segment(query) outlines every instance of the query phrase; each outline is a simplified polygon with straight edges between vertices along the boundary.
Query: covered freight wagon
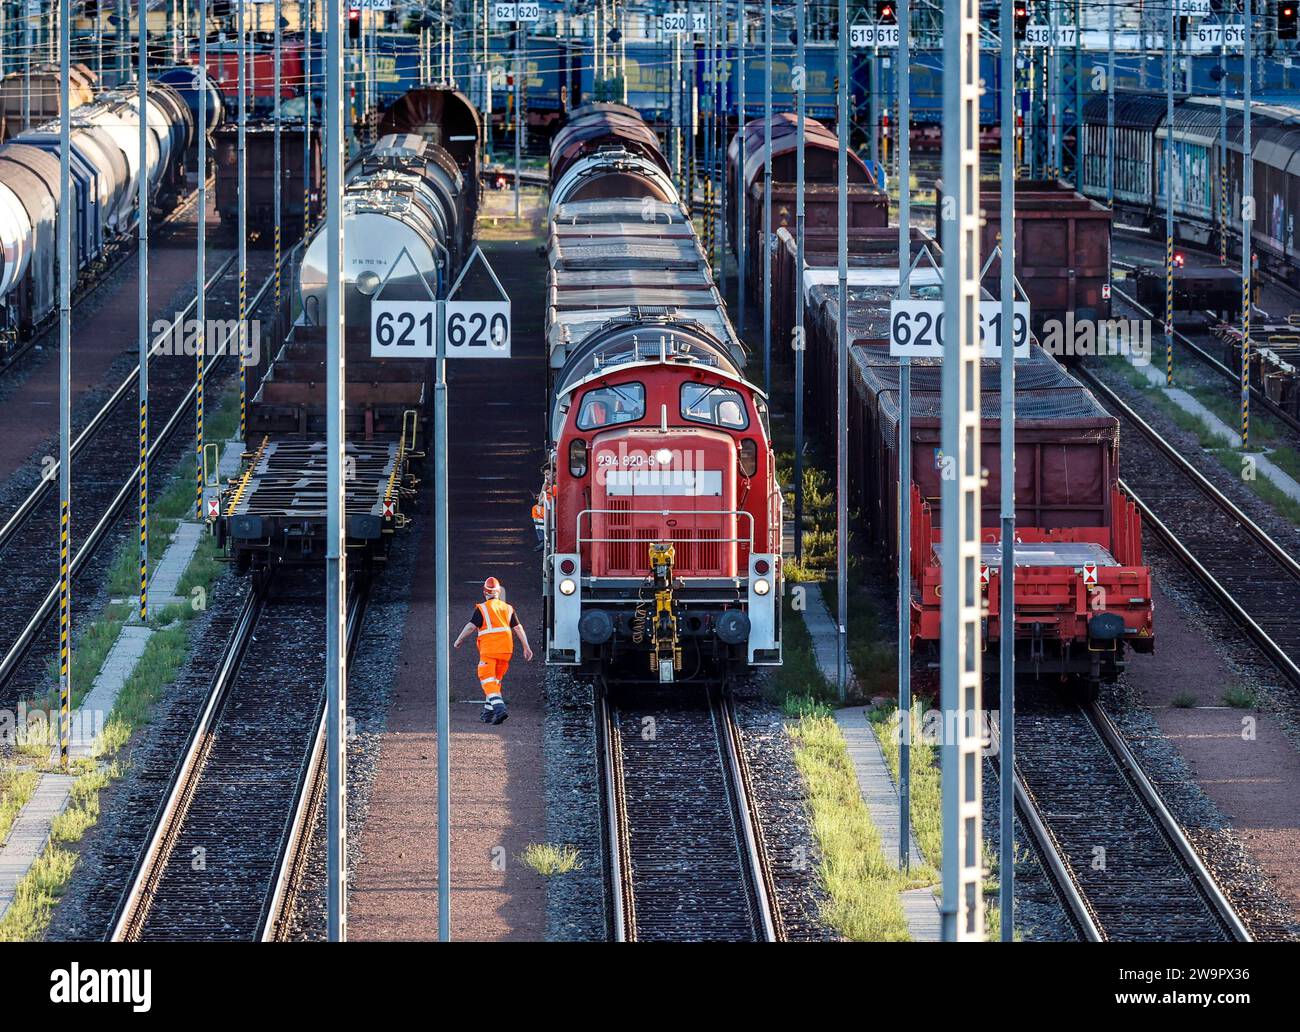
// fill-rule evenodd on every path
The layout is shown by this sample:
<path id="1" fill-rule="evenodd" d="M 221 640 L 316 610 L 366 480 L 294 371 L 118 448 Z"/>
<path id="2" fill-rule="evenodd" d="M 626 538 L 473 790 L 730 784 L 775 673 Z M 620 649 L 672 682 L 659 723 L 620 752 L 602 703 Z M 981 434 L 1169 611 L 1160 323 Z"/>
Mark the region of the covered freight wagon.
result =
<path id="1" fill-rule="evenodd" d="M 1015 634 L 1017 661 L 1024 673 L 1078 678 L 1089 687 L 1118 676 L 1127 649 L 1150 653 L 1154 643 L 1150 572 L 1142 562 L 1140 517 L 1118 483 L 1119 423 L 1057 361 L 1034 345 L 1028 359 L 1017 361 Z M 897 556 L 901 366 L 886 346 L 891 287 L 857 288 L 850 293 L 849 323 L 855 344 L 850 347 L 849 458 L 850 505 L 863 516 L 872 550 Z M 944 464 L 941 439 L 941 361 L 914 358 L 912 365 L 911 465 L 902 480 L 911 509 L 911 636 L 915 647 L 935 659 L 940 638 L 941 578 L 941 492 Z M 986 656 L 994 656 L 1002 630 L 998 622 L 1000 532 L 999 361 L 981 362 L 981 465 L 987 473 L 981 503 L 983 592 L 990 605 L 985 626 Z M 833 375 L 838 311 L 836 286 L 815 284 L 808 290 L 812 387 Z M 919 286 L 915 295 L 936 294 L 934 286 Z"/>

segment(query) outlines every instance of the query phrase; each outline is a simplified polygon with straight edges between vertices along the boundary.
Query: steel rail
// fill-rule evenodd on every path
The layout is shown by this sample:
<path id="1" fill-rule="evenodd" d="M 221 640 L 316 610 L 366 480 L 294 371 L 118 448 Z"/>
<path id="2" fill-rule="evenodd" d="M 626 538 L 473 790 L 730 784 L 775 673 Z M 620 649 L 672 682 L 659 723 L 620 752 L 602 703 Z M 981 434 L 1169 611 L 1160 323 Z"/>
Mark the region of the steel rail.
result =
<path id="1" fill-rule="evenodd" d="M 78 306 L 82 305 L 92 293 L 105 286 L 109 277 L 123 267 L 136 252 L 135 237 L 127 237 L 126 242 L 113 244 L 111 251 L 105 250 L 109 261 L 102 269 L 90 275 L 77 289 L 74 303 Z M 30 336 L 16 347 L 0 355 L 0 376 L 8 371 L 18 360 L 38 344 L 44 344 L 58 326 L 51 313 L 47 320 L 34 327 Z M 195 205 L 198 190 L 194 190 L 181 205 L 163 218 L 162 226 L 174 230 L 177 222 Z M 160 241 L 171 237 L 161 237 Z"/>
<path id="2" fill-rule="evenodd" d="M 1046 864 L 1049 876 L 1081 938 L 1087 942 L 1102 942 L 1106 939 L 1096 922 L 1093 912 L 1068 866 L 1062 858 L 1054 837 L 1042 817 L 1037 805 L 1019 773 L 1015 771 L 1013 784 L 1016 803 L 1021 820 L 1033 839 L 1040 859 Z M 1000 767 L 1000 776 L 1005 776 Z M 1004 913 L 1001 919 L 1008 920 Z"/>
<path id="3" fill-rule="evenodd" d="M 617 725 L 617 712 L 607 698 L 607 687 L 602 680 L 593 685 L 594 719 L 600 780 L 603 786 L 601 797 L 605 829 L 604 862 L 607 888 L 609 893 L 607 919 L 611 939 L 617 943 L 635 940 L 635 910 L 630 879 L 631 863 L 627 845 L 628 839 Z"/>
<path id="4" fill-rule="evenodd" d="M 731 802 L 737 823 L 746 872 L 756 908 L 756 924 L 764 942 L 776 942 L 785 939 L 782 923 L 774 905 L 776 894 L 756 809 L 747 762 L 740 747 L 733 706 L 730 699 L 719 691 L 710 693 L 715 722 L 728 776 Z"/>
<path id="5" fill-rule="evenodd" d="M 1046 869 L 1046 874 L 1078 935 L 1084 942 L 1103 942 L 1105 938 L 1096 920 L 1095 915 L 1075 877 L 1063 858 L 1058 844 L 1043 818 L 1034 797 L 1025 784 L 1018 770 L 1013 770 L 1013 791 L 1016 807 L 1022 823 L 1034 842 L 1034 848 Z M 1000 737 L 999 729 L 995 726 L 991 732 L 993 748 L 992 758 L 1000 778 L 1006 776 L 1001 760 Z M 1001 920 L 1009 919 L 1004 913 Z"/>
<path id="6" fill-rule="evenodd" d="M 1300 563 L 1230 499 L 1226 496 L 1110 388 L 1089 371 L 1077 368 L 1075 375 L 1084 380 L 1094 390 L 1102 395 L 1105 401 L 1119 411 L 1122 417 L 1136 427 L 1145 438 L 1188 479 L 1219 508 L 1235 521 L 1280 565 L 1296 580 L 1300 582 Z"/>
<path id="7" fill-rule="evenodd" d="M 127 941 L 138 936 L 148 912 L 148 908 L 199 782 L 199 773 L 214 741 L 214 732 L 220 710 L 265 606 L 270 589 L 269 580 L 255 583 L 248 590 L 239 616 L 224 649 L 222 660 L 213 678 L 206 703 L 196 719 L 183 754 L 175 770 L 148 842 L 143 850 L 118 906 L 109 938 L 113 942 Z"/>
<path id="8" fill-rule="evenodd" d="M 138 462 L 114 499 L 73 557 L 70 567 L 70 577 L 75 578 L 80 570 L 93 556 L 136 489 L 139 467 Z M 0 662 L 0 685 L 7 683 L 41 628 L 53 613 L 58 602 L 59 586 L 57 581 Z M 151 464 L 162 449 L 168 445 L 195 399 L 196 387 L 191 386 L 149 448 L 148 460 Z M 255 311 L 273 284 L 274 272 L 264 283 L 250 306 L 250 311 Z M 225 357 L 225 347 L 208 368 L 204 378 L 204 383 Z M 227 345 L 234 334 L 230 332 L 226 338 Z"/>
<path id="9" fill-rule="evenodd" d="M 259 922 L 258 940 L 264 942 L 277 941 L 283 938 L 290 904 L 296 894 L 296 885 L 309 851 L 315 819 L 325 795 L 325 764 L 326 706 L 321 706 L 314 737 L 300 777 L 296 805 L 279 847 L 272 889 Z M 354 582 L 347 615 L 346 648 L 349 665 L 356 653 L 372 584 L 369 577 L 362 575 Z"/>
<path id="10" fill-rule="evenodd" d="M 273 577 L 266 577 L 250 587 L 238 620 L 227 641 L 220 665 L 213 678 L 205 706 L 196 719 L 185 750 L 169 784 L 165 801 L 121 900 L 109 941 L 131 941 L 137 939 L 147 920 L 152 903 L 185 824 L 191 802 L 199 786 L 225 704 L 237 680 L 238 671 L 273 589 Z M 300 776 L 295 809 L 278 851 L 277 874 L 259 922 L 259 940 L 267 941 L 275 936 L 288 884 L 298 869 L 293 859 L 301 859 L 310 836 L 306 820 L 312 811 L 313 782 L 323 744 L 323 706 L 319 727 Z M 353 585 L 349 606 L 349 649 L 355 649 L 370 587 L 369 579 L 361 578 Z"/>
<path id="11" fill-rule="evenodd" d="M 5 548 L 13 535 L 26 521 L 35 509 L 54 488 L 60 463 L 54 462 L 44 474 L 40 482 L 29 494 L 0 529 L 0 551 Z M 73 442 L 70 447 L 73 459 L 101 428 L 103 424 L 136 386 L 139 369 L 138 362 Z M 171 338 L 179 325 L 189 317 L 197 304 L 197 295 L 170 325 L 167 336 Z M 232 256 L 213 273 L 207 284 L 210 291 L 233 265 L 236 257 Z M 161 347 L 161 341 L 154 346 L 151 356 L 157 354 Z"/>
<path id="12" fill-rule="evenodd" d="M 1128 776 L 1147 809 L 1189 873 L 1210 908 L 1237 942 L 1255 941 L 1189 840 L 1178 822 L 1143 769 L 1138 759 L 1104 710 L 1095 701 L 1083 705 L 1084 711 L 1114 759 Z"/>

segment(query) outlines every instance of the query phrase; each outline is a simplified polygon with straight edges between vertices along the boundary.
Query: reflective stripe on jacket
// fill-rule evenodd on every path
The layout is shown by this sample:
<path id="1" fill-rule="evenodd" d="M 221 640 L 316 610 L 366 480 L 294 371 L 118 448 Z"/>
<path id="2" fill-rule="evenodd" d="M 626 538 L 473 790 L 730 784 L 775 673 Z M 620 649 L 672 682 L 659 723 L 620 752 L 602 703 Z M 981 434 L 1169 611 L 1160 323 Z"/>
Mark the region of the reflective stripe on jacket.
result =
<path id="1" fill-rule="evenodd" d="M 513 653 L 513 636 L 511 628 L 511 621 L 514 614 L 511 606 L 498 599 L 489 599 L 477 605 L 484 622 L 477 632 L 477 641 L 480 657 L 510 657 Z"/>

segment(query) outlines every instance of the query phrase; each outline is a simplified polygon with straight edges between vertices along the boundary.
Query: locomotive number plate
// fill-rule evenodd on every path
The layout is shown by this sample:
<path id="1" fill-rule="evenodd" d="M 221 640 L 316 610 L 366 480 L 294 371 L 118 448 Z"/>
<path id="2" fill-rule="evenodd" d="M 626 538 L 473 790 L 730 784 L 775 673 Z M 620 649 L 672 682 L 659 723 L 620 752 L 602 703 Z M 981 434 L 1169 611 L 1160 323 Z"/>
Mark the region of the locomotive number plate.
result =
<path id="1" fill-rule="evenodd" d="M 371 304 L 371 356 L 383 358 L 435 358 L 437 350 L 438 308 L 443 307 L 442 325 L 445 336 L 445 357 L 450 358 L 511 358 L 511 314 L 509 301 L 455 301 L 442 303 L 425 301 L 377 301 Z"/>

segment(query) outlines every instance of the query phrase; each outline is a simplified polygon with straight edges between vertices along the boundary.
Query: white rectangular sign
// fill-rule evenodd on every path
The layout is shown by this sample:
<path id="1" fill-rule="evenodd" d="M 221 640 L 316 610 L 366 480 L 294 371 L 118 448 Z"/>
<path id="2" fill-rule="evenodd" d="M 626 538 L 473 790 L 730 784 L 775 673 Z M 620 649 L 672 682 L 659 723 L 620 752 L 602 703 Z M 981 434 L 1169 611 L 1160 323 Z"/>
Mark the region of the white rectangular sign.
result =
<path id="1" fill-rule="evenodd" d="M 855 48 L 881 47 L 886 48 L 899 48 L 899 25 L 876 25 L 862 24 L 850 26 L 850 45 Z"/>
<path id="2" fill-rule="evenodd" d="M 929 358 L 942 358 L 944 343 L 944 303 L 940 300 L 893 300 L 890 306 L 890 354 L 898 357 Z M 1002 326 L 1002 303 L 998 301 L 981 301 L 980 309 L 981 356 L 988 358 L 1000 358 L 1004 336 Z M 1015 358 L 1026 358 L 1029 354 L 1029 302 L 1016 301 L 1013 306 L 1013 333 Z"/>
<path id="3" fill-rule="evenodd" d="M 494 2 L 493 7 L 493 19 L 499 22 L 516 21 L 517 4 L 513 3 L 499 2 Z"/>
<path id="4" fill-rule="evenodd" d="M 1222 46 L 1228 49 L 1245 49 L 1244 28 L 1242 24 L 1219 25 L 1202 23 L 1193 29 L 1193 37 L 1199 45 L 1206 47 L 1218 47 Z"/>
<path id="5" fill-rule="evenodd" d="M 372 11 L 388 11 L 392 10 L 392 0 L 349 0 L 349 10 Z"/>
<path id="6" fill-rule="evenodd" d="M 520 2 L 515 5 L 516 9 L 515 20 L 522 22 L 537 22 L 540 17 L 540 4 L 537 2 Z"/>
<path id="7" fill-rule="evenodd" d="M 1047 47 L 1074 48 L 1078 43 L 1078 32 L 1076 26 L 1057 26 L 1054 31 L 1050 25 L 1037 24 L 1026 26 L 1025 44 L 1029 47 Z"/>
<path id="8" fill-rule="evenodd" d="M 436 358 L 438 303 L 430 301 L 387 301 L 380 299 L 371 304 L 371 358 Z M 511 358 L 510 305 L 508 301 L 453 301 L 444 303 L 445 354 L 447 358 Z"/>
<path id="9" fill-rule="evenodd" d="M 1181 17 L 1202 17 L 1212 15 L 1212 7 L 1211 0 L 1178 0 L 1177 14 Z"/>
<path id="10" fill-rule="evenodd" d="M 692 15 L 692 33 L 698 35 L 705 34 L 708 30 L 708 16 L 707 12 L 694 12 Z"/>
<path id="11" fill-rule="evenodd" d="M 684 12 L 667 12 L 662 15 L 661 24 L 662 31 L 666 34 L 682 34 L 686 32 L 688 27 L 688 14 Z"/>

